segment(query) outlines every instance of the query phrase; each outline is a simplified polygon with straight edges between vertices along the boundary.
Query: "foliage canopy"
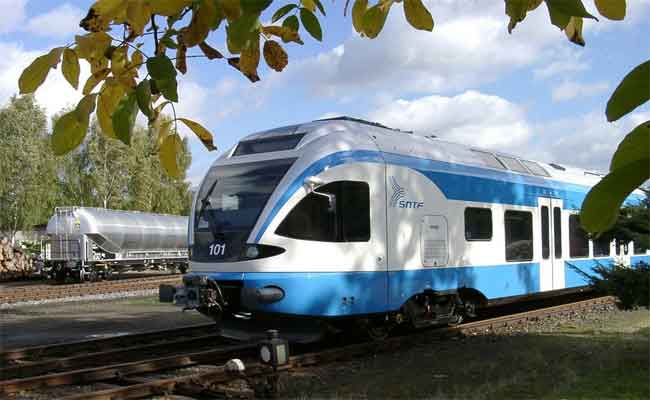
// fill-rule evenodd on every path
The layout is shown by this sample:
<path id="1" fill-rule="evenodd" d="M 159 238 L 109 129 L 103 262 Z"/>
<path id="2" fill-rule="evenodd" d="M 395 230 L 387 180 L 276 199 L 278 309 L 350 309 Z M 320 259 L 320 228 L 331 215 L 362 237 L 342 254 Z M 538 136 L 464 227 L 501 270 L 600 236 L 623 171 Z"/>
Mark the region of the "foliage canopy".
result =
<path id="1" fill-rule="evenodd" d="M 178 121 L 187 125 L 210 151 L 215 149 L 212 134 L 198 123 L 175 115 L 174 103 L 178 102 L 178 73 L 187 74 L 187 58 L 198 56 L 225 62 L 253 82 L 260 81 L 258 70 L 262 56 L 271 70 L 282 71 L 288 63 L 288 56 L 282 44 L 302 44 L 305 32 L 315 40 L 322 41 L 323 32 L 319 19 L 327 14 L 321 0 L 297 0 L 286 2 L 275 0 L 96 0 L 79 25 L 89 33 L 75 37 L 75 41 L 37 58 L 24 71 L 19 80 L 20 93 L 32 93 L 44 82 L 51 69 L 56 69 L 62 58 L 62 74 L 75 89 L 79 86 L 80 61 L 89 63 L 91 75 L 83 86 L 83 97 L 76 108 L 60 118 L 52 136 L 52 145 L 56 154 L 64 154 L 74 149 L 83 141 L 91 115 L 95 110 L 102 132 L 127 144 L 131 143 L 136 116 L 140 111 L 148 118 L 151 135 L 162 165 L 170 176 L 180 176 Z M 643 122 L 623 141 L 613 158 L 610 174 L 591 191 L 583 205 L 581 221 L 590 232 L 603 232 L 613 223 L 624 199 L 650 175 L 650 156 L 646 145 L 644 153 L 631 150 L 639 143 L 647 143 L 650 132 L 650 122 Z M 432 32 L 434 25 L 433 17 L 421 0 L 345 0 L 344 15 L 351 6 L 352 26 L 362 36 L 372 39 L 379 35 L 391 10 L 401 7 L 409 24 L 416 29 Z M 510 18 L 507 26 L 509 33 L 544 2 L 548 12 L 550 23 L 562 30 L 571 42 L 584 46 L 583 19 L 598 19 L 587 11 L 582 0 L 505 0 L 505 14 Z M 609 121 L 617 120 L 650 98 L 650 61 L 640 65 L 625 77 L 608 102 L 606 113 Z M 593 0 L 600 15 L 611 20 L 623 20 L 626 15 L 626 0 Z M 217 30 L 225 33 L 227 48 L 221 52 L 208 43 L 209 35 Z M 174 119 L 161 122 L 160 113 L 169 105 L 174 112 Z M 271 24 L 262 23 L 261 14 L 272 12 Z M 188 55 L 188 50 L 197 47 L 201 55 Z M 270 6 L 287 2 L 272 11 Z"/>

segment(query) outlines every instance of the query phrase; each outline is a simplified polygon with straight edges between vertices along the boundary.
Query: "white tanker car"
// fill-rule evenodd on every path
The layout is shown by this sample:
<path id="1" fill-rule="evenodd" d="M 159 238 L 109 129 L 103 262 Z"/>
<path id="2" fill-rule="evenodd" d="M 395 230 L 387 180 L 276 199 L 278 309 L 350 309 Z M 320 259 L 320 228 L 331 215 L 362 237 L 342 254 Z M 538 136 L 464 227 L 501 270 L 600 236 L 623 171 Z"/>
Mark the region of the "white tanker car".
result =
<path id="1" fill-rule="evenodd" d="M 179 270 L 184 273 L 187 269 L 187 237 L 188 217 L 85 207 L 57 207 L 47 226 L 48 240 L 44 242 L 43 251 L 47 270 L 58 281 L 64 281 L 68 277 L 81 281 L 104 277 L 112 272 L 133 269 L 139 270 L 155 266 L 162 266 Z"/>

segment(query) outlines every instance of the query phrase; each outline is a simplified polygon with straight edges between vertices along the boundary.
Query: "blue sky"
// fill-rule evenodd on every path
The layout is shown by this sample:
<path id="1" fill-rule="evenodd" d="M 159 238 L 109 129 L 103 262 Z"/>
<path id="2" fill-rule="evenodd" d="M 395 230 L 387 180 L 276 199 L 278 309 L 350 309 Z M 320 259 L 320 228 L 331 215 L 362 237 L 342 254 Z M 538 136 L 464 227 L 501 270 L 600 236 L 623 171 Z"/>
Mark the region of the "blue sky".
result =
<path id="1" fill-rule="evenodd" d="M 264 67 L 260 69 L 261 82 L 252 84 L 222 61 L 191 60 L 187 74 L 181 78 L 178 114 L 201 122 L 213 132 L 219 151 L 210 153 L 194 138 L 190 140 L 193 158 L 188 178 L 196 184 L 219 153 L 233 145 L 243 136 L 254 131 L 336 115 L 347 115 L 375 120 L 390 126 L 517 154 L 542 161 L 563 163 L 598 170 L 607 170 L 609 158 L 624 135 L 640 122 L 650 119 L 650 108 L 646 105 L 614 124 L 607 123 L 604 116 L 604 104 L 620 80 L 628 71 L 648 57 L 647 22 L 650 12 L 650 0 L 628 0 L 628 16 L 624 22 L 585 20 L 586 47 L 582 48 L 567 41 L 563 33 L 548 23 L 548 14 L 543 4 L 508 36 L 502 0 L 478 1 L 435 0 L 426 2 L 437 23 L 432 33 L 415 31 L 405 22 L 401 4 L 394 5 L 384 30 L 375 41 L 361 38 L 352 30 L 350 17 L 342 17 L 344 0 L 333 2 L 323 0 L 329 15 L 321 20 L 324 28 L 324 41 L 318 43 L 302 31 L 305 46 L 287 45 L 289 65 L 281 74 Z M 17 79 L 21 71 L 32 59 L 54 46 L 68 43 L 81 31 L 76 25 L 92 2 L 80 0 L 0 0 L 0 53 L 0 102 L 5 103 L 17 90 Z M 77 101 L 80 96 L 54 71 L 36 96 L 50 115 Z M 208 41 L 224 51 L 223 37 L 216 34 Z M 588 9 L 596 14 L 592 0 L 583 0 Z M 273 10 L 288 1 L 279 1 Z"/>

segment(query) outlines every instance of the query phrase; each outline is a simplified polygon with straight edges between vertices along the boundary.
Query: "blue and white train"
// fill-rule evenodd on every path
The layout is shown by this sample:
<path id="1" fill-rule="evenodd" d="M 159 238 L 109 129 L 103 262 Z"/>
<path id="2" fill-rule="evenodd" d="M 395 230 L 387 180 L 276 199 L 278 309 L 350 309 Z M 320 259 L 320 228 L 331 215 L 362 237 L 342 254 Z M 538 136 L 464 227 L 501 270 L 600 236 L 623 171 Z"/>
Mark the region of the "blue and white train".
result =
<path id="1" fill-rule="evenodd" d="M 176 303 L 223 321 L 265 321 L 266 328 L 281 320 L 324 323 L 335 325 L 342 321 L 363 321 L 371 333 L 381 335 L 394 324 L 407 323 L 417 326 L 453 322 L 490 300 L 523 296 L 586 285 L 586 280 L 569 265 L 588 271 L 593 265 L 627 257 L 627 262 L 650 261 L 650 255 L 626 246 L 627 255 L 609 241 L 591 241 L 580 227 L 578 213 L 584 197 L 601 176 L 578 169 L 522 159 L 518 157 L 404 132 L 361 120 L 341 117 L 279 128 L 249 135 L 213 163 L 198 189 L 189 227 L 190 270 L 176 296 Z M 628 200 L 642 199 L 643 192 L 635 191 Z"/>

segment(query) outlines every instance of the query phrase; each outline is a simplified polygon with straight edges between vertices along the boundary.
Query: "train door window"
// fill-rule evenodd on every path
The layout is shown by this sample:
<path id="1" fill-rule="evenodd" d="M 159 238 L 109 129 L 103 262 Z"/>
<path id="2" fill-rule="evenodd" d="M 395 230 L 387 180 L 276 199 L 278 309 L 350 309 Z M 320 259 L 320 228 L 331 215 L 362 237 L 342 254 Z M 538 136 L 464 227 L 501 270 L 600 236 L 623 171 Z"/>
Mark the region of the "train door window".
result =
<path id="1" fill-rule="evenodd" d="M 586 232 L 581 227 L 579 215 L 574 214 L 569 216 L 569 225 L 570 257 L 575 258 L 588 257 L 589 253 L 589 239 Z"/>
<path id="2" fill-rule="evenodd" d="M 542 233 L 541 231 L 542 237 L 542 259 L 549 259 L 550 255 L 550 240 L 549 236 L 550 232 L 549 219 L 549 210 L 548 206 L 541 206 L 541 227 Z"/>
<path id="3" fill-rule="evenodd" d="M 594 257 L 602 257 L 610 255 L 610 245 L 613 238 L 609 235 L 601 235 L 601 236 L 593 240 L 593 245 Z"/>
<path id="4" fill-rule="evenodd" d="M 300 201 L 281 223 L 275 233 L 282 236 L 298 239 L 329 242 L 362 242 L 370 240 L 370 218 L 369 185 L 363 182 L 339 181 L 330 183 L 319 188 Z"/>
<path id="5" fill-rule="evenodd" d="M 516 159 L 511 157 L 503 156 L 499 155 L 498 158 L 508 169 L 514 171 L 522 173 L 529 174 L 528 170 Z"/>
<path id="6" fill-rule="evenodd" d="M 561 207 L 554 207 L 553 212 L 553 217 L 554 239 L 554 254 L 556 259 L 562 258 L 562 236 L 561 211 Z"/>
<path id="7" fill-rule="evenodd" d="M 492 227 L 492 214 L 490 209 L 486 208 L 467 207 L 464 212 L 465 222 L 465 236 L 467 241 L 491 241 L 493 228 Z"/>
<path id="8" fill-rule="evenodd" d="M 508 210 L 505 213 L 506 254 L 506 261 L 529 261 L 533 259 L 533 241 L 532 212 Z"/>

